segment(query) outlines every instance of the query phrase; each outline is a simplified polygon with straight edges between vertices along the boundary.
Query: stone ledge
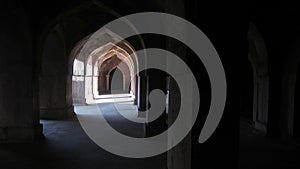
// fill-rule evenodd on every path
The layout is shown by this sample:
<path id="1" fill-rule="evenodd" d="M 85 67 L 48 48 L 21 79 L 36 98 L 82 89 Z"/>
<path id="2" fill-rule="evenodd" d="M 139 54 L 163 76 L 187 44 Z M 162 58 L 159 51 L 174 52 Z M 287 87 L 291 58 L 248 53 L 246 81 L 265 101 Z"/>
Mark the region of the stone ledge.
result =
<path id="1" fill-rule="evenodd" d="M 13 142 L 32 142 L 38 140 L 40 140 L 44 138 L 43 131 L 43 126 L 44 125 L 40 124 L 32 127 L 0 127 L 0 143 Z"/>

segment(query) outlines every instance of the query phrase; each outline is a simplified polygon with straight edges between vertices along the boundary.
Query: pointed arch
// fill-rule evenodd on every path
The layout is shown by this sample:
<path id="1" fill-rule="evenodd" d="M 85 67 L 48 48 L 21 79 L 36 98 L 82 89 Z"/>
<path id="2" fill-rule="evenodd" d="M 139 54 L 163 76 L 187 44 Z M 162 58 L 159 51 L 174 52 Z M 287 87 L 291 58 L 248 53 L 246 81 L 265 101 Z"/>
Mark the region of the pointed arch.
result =
<path id="1" fill-rule="evenodd" d="M 269 80 L 268 65 L 268 56 L 267 51 L 264 40 L 256 27 L 253 23 L 250 23 L 248 33 L 249 48 L 248 49 L 248 58 L 251 63 L 253 70 L 253 88 L 254 86 L 253 93 L 253 120 L 255 128 L 265 132 L 267 131 L 268 115 Z"/>

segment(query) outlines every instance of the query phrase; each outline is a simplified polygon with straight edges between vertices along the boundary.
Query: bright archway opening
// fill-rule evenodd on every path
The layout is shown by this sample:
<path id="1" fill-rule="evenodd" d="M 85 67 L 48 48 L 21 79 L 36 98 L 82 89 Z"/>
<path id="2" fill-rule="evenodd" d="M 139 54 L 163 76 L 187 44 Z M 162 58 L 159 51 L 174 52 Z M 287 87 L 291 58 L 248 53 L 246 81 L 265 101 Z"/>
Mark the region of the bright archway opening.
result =
<path id="1" fill-rule="evenodd" d="M 133 104 L 136 103 L 137 95 L 138 91 L 137 84 L 138 61 L 135 55 L 135 51 L 131 45 L 126 41 L 118 39 L 118 36 L 108 30 L 107 30 L 100 36 L 103 36 L 103 43 L 100 39 L 97 45 L 93 47 L 94 49 L 90 54 L 80 54 L 80 48 L 87 43 L 79 42 L 73 50 L 78 52 L 72 52 L 74 55 L 72 82 L 72 93 L 73 103 L 76 105 L 111 102 L 129 102 Z M 116 83 L 112 83 L 113 79 Z M 117 41 L 121 42 L 116 43 Z"/>

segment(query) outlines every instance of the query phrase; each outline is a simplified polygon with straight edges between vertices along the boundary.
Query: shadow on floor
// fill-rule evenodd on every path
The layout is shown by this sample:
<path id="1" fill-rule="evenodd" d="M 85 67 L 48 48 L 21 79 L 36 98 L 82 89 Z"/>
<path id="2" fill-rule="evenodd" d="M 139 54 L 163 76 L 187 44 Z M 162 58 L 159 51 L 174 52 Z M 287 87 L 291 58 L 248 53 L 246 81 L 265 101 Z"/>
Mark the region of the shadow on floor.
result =
<path id="1" fill-rule="evenodd" d="M 165 159 L 166 154 L 150 158 L 140 159 L 134 159 L 124 158 L 110 153 L 97 146 L 85 133 L 76 119 L 72 120 L 64 121 L 48 121 L 42 120 L 41 122 L 44 126 L 44 131 L 45 139 L 42 141 L 31 143 L 6 143 L 0 144 L 0 153 L 1 169 L 69 169 L 121 169 L 119 168 L 128 169 L 165 169 L 166 163 Z"/>
<path id="2" fill-rule="evenodd" d="M 264 136 L 264 134 L 252 128 L 250 124 L 242 120 L 240 124 L 240 144 L 239 149 L 239 168 L 242 169 L 300 169 L 300 140 L 292 139 L 288 140 L 284 140 L 280 138 L 268 138 Z"/>

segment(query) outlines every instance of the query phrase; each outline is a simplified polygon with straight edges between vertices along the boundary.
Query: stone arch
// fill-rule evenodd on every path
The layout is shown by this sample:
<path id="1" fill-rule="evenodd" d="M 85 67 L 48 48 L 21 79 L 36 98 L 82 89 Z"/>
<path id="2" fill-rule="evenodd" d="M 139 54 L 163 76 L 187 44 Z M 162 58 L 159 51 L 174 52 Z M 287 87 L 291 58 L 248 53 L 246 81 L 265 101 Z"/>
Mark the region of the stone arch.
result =
<path id="1" fill-rule="evenodd" d="M 85 45 L 89 46 L 88 47 L 88 51 L 77 53 L 78 49 L 74 49 L 74 53 L 76 56 L 73 63 L 73 83 L 75 88 L 76 88 L 73 101 L 77 103 L 93 103 L 95 98 L 99 95 L 98 86 L 99 85 L 98 80 L 99 73 L 98 69 L 103 63 L 113 56 L 117 57 L 128 67 L 130 74 L 130 84 L 133 89 L 134 87 L 133 93 L 136 94 L 136 80 L 137 76 L 135 75 L 138 70 L 138 60 L 135 51 L 131 45 L 127 41 L 122 39 L 117 35 L 107 29 L 103 29 L 103 31 L 99 33 L 97 37 L 93 39 L 89 38 L 89 41 L 82 43 L 77 44 L 81 45 L 74 48 L 81 48 Z"/>
<path id="2" fill-rule="evenodd" d="M 122 86 L 123 93 L 129 89 L 129 84 L 132 83 L 132 74 L 130 73 L 131 71 L 128 65 L 128 64 L 121 63 L 122 61 L 120 58 L 115 55 L 113 55 L 113 56 L 105 60 L 104 62 L 100 63 L 98 67 L 99 69 L 98 88 L 97 86 L 99 95 L 104 94 L 111 93 L 115 93 L 110 91 L 111 83 L 111 72 L 115 69 L 119 69 L 122 73 L 123 80 L 122 82 L 123 88 Z M 121 91 L 122 90 L 118 91 L 121 92 Z"/>
<path id="3" fill-rule="evenodd" d="M 113 9 L 99 2 L 93 1 L 88 1 L 71 5 L 55 16 L 46 23 L 42 25 L 41 33 L 37 35 L 37 57 L 38 55 L 37 64 L 40 69 L 39 74 L 41 75 L 44 71 L 43 63 L 46 57 L 43 56 L 43 52 L 47 46 L 47 39 L 54 31 L 56 38 L 63 49 L 61 60 L 58 64 L 64 64 L 59 67 L 63 70 L 64 74 L 61 78 L 56 77 L 57 82 L 45 80 L 39 83 L 40 89 L 44 91 L 40 94 L 40 98 L 46 98 L 50 101 L 38 101 L 46 104 L 40 104 L 41 118 L 54 119 L 59 119 L 68 118 L 73 115 L 73 103 L 85 103 L 85 97 L 80 97 L 76 93 L 87 92 L 79 87 L 81 82 L 85 82 L 85 65 L 82 66 L 84 70 L 77 69 L 77 73 L 73 71 L 73 64 L 75 61 L 77 66 L 81 65 L 81 62 L 88 63 L 84 60 L 80 60 L 78 56 L 82 48 L 90 37 L 91 31 L 96 29 L 102 26 L 106 23 L 116 18 L 121 17 L 121 15 Z M 61 89 L 60 94 L 53 97 L 47 97 L 49 90 L 42 85 L 47 85 L 52 88 L 57 88 Z M 130 44 L 123 44 L 122 49 L 128 52 L 133 48 Z M 94 25 L 88 22 L 90 18 L 94 18 Z M 144 46 L 139 35 L 137 42 L 141 42 L 141 46 Z M 77 81 L 77 87 L 72 85 L 72 81 Z M 64 107 L 53 102 L 59 102 L 64 104 Z M 112 35 L 107 36 L 116 38 L 118 36 Z M 128 23 L 127 24 L 135 30 L 133 26 Z M 69 30 L 75 31 L 77 33 L 69 32 Z M 102 19 L 106 17 L 106 21 Z M 108 31 L 104 34 L 108 35 Z M 82 87 L 86 87 L 84 83 Z M 75 93 L 75 96 L 72 101 L 72 99 Z M 102 17 L 96 17 L 98 16 L 104 16 Z M 76 76 L 73 76 L 74 72 Z M 47 78 L 41 78 L 42 80 Z M 54 83 L 59 83 L 58 85 Z"/>
<path id="4" fill-rule="evenodd" d="M 112 78 L 114 75 L 117 76 L 118 80 L 122 80 L 122 83 L 121 84 L 117 84 L 115 88 L 114 89 L 115 91 L 116 89 L 115 93 L 122 92 L 124 92 L 126 88 L 125 87 L 125 77 L 124 73 L 120 68 L 116 67 L 115 67 L 108 72 L 108 77 L 109 81 L 108 82 L 109 90 L 111 91 L 113 90 L 112 86 L 110 85 L 112 82 Z M 120 78 L 122 79 L 118 79 Z M 114 92 L 110 92 L 112 93 Z"/>
<path id="5" fill-rule="evenodd" d="M 44 119 L 61 119 L 68 118 L 73 116 L 73 110 L 71 90 L 68 87 L 68 81 L 72 77 L 68 75 L 68 69 L 66 45 L 65 40 L 63 36 L 59 25 L 56 25 L 53 29 L 49 31 L 43 42 L 43 49 L 41 54 L 39 76 L 39 99 L 40 117 Z"/>
<path id="6" fill-rule="evenodd" d="M 253 23 L 250 23 L 248 33 L 249 48 L 248 53 L 248 58 L 251 63 L 253 70 L 253 87 L 254 85 L 253 94 L 253 120 L 255 128 L 265 132 L 267 131 L 268 115 L 268 111 L 269 89 L 269 84 L 268 61 L 268 56 L 264 40 L 256 27 Z"/>
<path id="7" fill-rule="evenodd" d="M 72 95 L 72 84 L 73 64 L 75 57 L 79 52 L 81 48 L 89 37 L 87 34 L 90 34 L 90 28 L 84 20 L 94 13 L 90 13 L 82 18 L 78 17 L 81 12 L 85 12 L 92 8 L 98 11 L 97 15 L 106 15 L 110 20 L 121 16 L 115 11 L 100 3 L 93 1 L 87 1 L 74 5 L 70 4 L 70 6 L 55 16 L 47 23 L 43 24 L 43 28 L 37 38 L 37 62 L 39 69 L 39 95 L 40 117 L 44 119 L 62 119 L 71 117 L 74 115 Z M 72 27 L 73 32 L 75 29 L 78 33 L 73 37 L 68 36 L 68 27 L 65 26 L 69 24 L 81 25 L 77 27 Z M 57 48 L 51 52 L 57 51 L 60 47 L 60 52 L 49 56 L 45 56 L 45 50 L 52 51 L 48 48 Z M 71 50 L 70 47 L 82 38 L 82 40 L 75 45 L 76 47 Z M 100 26 L 105 24 L 105 21 L 99 22 L 95 21 Z M 53 57 L 57 57 L 57 59 L 53 59 Z M 56 44 L 52 41 L 58 42 Z M 53 60 L 55 62 L 48 62 Z"/>
<path id="8" fill-rule="evenodd" d="M 98 50 L 92 55 L 96 55 L 95 58 L 96 58 L 93 65 L 94 68 L 93 73 L 93 89 L 94 99 L 96 96 L 102 92 L 99 92 L 97 84 L 99 85 L 101 84 L 99 80 L 99 72 L 100 72 L 98 68 L 106 61 L 114 56 L 119 57 L 117 58 L 121 61 L 116 64 L 120 64 L 121 68 L 123 64 L 127 66 L 129 71 L 129 76 L 127 75 L 124 77 L 129 77 L 129 82 L 124 83 L 126 88 L 130 88 L 128 84 L 131 84 L 130 89 L 130 93 L 132 93 L 135 97 L 136 95 L 137 85 L 136 81 L 137 75 L 136 77 L 135 72 L 138 72 L 138 62 L 137 57 L 133 54 L 134 50 L 132 47 L 128 48 L 127 51 L 126 51 L 119 46 L 124 46 L 129 44 L 126 42 L 122 42 L 117 45 L 114 45 L 111 43 L 106 44 L 104 48 L 108 47 L 106 48 L 109 50 L 101 49 L 103 50 Z M 130 52 L 132 56 L 131 58 L 130 56 Z M 130 51 L 128 51 L 128 49 L 130 49 Z M 127 78 L 125 79 L 127 82 Z M 127 71 L 122 71 L 125 72 Z M 102 79 L 103 81 L 103 76 Z"/>
<path id="9" fill-rule="evenodd" d="M 37 36 L 37 67 L 41 69 L 44 68 L 42 64 L 44 62 L 45 58 L 43 54 L 48 36 L 54 32 L 57 34 L 57 38 L 62 45 L 64 50 L 61 62 L 64 65 L 59 67 L 64 71 L 64 77 L 58 78 L 58 86 L 50 81 L 40 82 L 39 85 L 44 94 L 41 95 L 40 98 L 46 98 L 49 100 L 41 108 L 41 118 L 54 119 L 62 119 L 74 116 L 72 94 L 74 94 L 72 87 L 72 78 L 79 82 L 81 80 L 93 82 L 89 77 L 85 78 L 76 72 L 77 77 L 73 77 L 73 64 L 76 58 L 77 66 L 82 61 L 85 63 L 91 63 L 93 62 L 77 59 L 81 49 L 90 37 L 91 31 L 101 27 L 112 20 L 122 16 L 118 12 L 106 5 L 96 1 L 85 1 L 85 2 L 73 4 L 72 3 L 62 11 L 55 16 L 54 16 L 46 23 L 42 23 L 40 32 Z M 50 90 L 42 86 L 40 86 L 46 84 L 53 88 L 58 87 L 62 90 L 61 94 L 53 97 L 47 97 Z M 140 35 L 134 38 L 133 38 L 138 45 L 138 47 L 144 47 L 144 45 Z M 127 52 L 133 49 L 132 45 L 126 44 L 117 44 L 120 46 Z M 75 103 L 83 103 L 86 98 L 75 97 Z M 117 38 L 116 35 L 111 36 L 108 30 L 104 35 L 108 35 L 109 41 L 113 41 L 111 37 Z M 126 22 L 132 30 L 137 31 L 130 22 Z M 53 102 L 59 102 L 64 104 L 64 106 L 57 105 Z M 83 92 L 92 93 L 92 90 L 83 90 Z M 92 24 L 89 22 L 92 17 L 94 19 Z M 86 70 L 84 65 L 84 75 Z M 81 92 L 80 88 L 76 89 Z M 42 74 L 41 70 L 38 74 Z"/>

